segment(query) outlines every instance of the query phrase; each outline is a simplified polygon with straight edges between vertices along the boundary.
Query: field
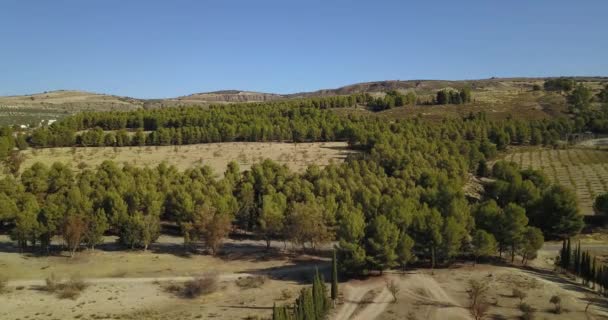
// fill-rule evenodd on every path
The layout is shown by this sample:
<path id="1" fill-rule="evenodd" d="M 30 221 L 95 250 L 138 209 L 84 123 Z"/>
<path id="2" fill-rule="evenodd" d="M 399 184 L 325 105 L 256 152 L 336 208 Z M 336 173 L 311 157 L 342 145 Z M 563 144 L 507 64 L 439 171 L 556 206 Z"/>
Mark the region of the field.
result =
<path id="1" fill-rule="evenodd" d="M 270 251 L 266 251 L 264 242 L 253 240 L 227 240 L 219 257 L 194 254 L 184 255 L 179 237 L 163 236 L 147 252 L 115 250 L 114 237 L 107 237 L 106 243 L 94 251 L 85 251 L 70 259 L 66 253 L 45 257 L 20 254 L 6 237 L 0 235 L 0 263 L 4 276 L 9 278 L 8 289 L 0 294 L 0 318 L 8 320 L 25 319 L 138 319 L 261 319 L 269 317 L 274 303 L 280 304 L 292 301 L 316 267 L 326 270 L 329 264 L 324 251 L 306 254 L 282 251 L 283 243 L 276 243 Z M 489 311 L 492 319 L 515 319 L 521 314 L 517 306 L 519 301 L 512 296 L 512 289 L 518 288 L 528 292 L 525 302 L 536 308 L 537 319 L 605 319 L 607 312 L 603 302 L 591 305 L 588 312 L 584 312 L 591 291 L 570 280 L 550 273 L 551 260 L 560 244 L 548 242 L 535 261 L 535 269 L 530 269 L 466 263 L 458 263 L 447 269 L 411 269 L 404 273 L 393 271 L 379 277 L 347 281 L 340 284 L 341 295 L 330 319 L 338 320 L 357 319 L 418 319 L 422 320 L 471 319 L 468 312 L 467 284 L 470 279 L 487 281 L 490 287 L 487 296 L 491 304 Z M 178 296 L 166 288 L 204 274 L 216 274 L 219 283 L 213 293 L 191 299 Z M 66 278 L 77 275 L 88 284 L 80 295 L 72 299 L 62 299 L 44 289 L 44 279 L 53 274 Z M 561 295 L 565 311 L 560 315 L 552 314 L 549 299 L 554 294 Z M 385 284 L 392 279 L 400 289 L 395 303 Z M 248 282 L 257 278 L 257 283 Z"/>
<path id="2" fill-rule="evenodd" d="M 519 164 L 523 168 L 529 168 L 543 171 L 549 178 L 563 186 L 570 188 L 575 191 L 579 202 L 579 206 L 582 214 L 587 215 L 593 215 L 593 209 L 592 208 L 595 197 L 603 193 L 608 192 L 608 151 L 583 148 L 573 148 L 564 150 L 538 149 L 523 151 L 523 150 L 508 154 L 504 158 L 505 160 L 512 161 Z"/>
<path id="3" fill-rule="evenodd" d="M 69 165 L 76 169 L 96 166 L 105 160 L 112 160 L 118 163 L 127 163 L 137 166 L 146 166 L 153 167 L 165 161 L 181 170 L 197 165 L 208 165 L 217 173 L 223 173 L 228 163 L 233 160 L 237 161 L 242 169 L 247 169 L 253 164 L 265 159 L 270 159 L 286 165 L 295 171 L 302 171 L 312 164 L 323 166 L 328 164 L 332 161 L 337 162 L 343 161 L 352 151 L 347 149 L 347 144 L 342 142 L 308 143 L 283 143 L 231 142 L 229 143 L 218 143 L 176 146 L 161 146 L 127 147 L 116 148 L 110 147 L 29 149 L 23 152 L 25 159 L 22 168 L 28 167 L 37 161 L 49 164 L 56 162 L 61 162 Z"/>

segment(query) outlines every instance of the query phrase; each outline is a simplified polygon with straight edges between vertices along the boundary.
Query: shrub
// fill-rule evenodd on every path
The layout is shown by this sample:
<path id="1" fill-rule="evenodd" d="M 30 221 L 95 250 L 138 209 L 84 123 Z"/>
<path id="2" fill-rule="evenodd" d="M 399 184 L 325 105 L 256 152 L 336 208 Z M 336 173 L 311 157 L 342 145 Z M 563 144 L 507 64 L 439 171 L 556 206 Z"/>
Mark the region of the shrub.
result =
<path id="1" fill-rule="evenodd" d="M 266 281 L 266 277 L 264 276 L 249 276 L 251 277 L 240 278 L 236 280 L 236 284 L 241 288 L 246 289 L 258 288 L 262 286 Z"/>
<path id="2" fill-rule="evenodd" d="M 526 320 L 533 320 L 535 317 L 534 313 L 536 310 L 532 307 L 526 303 L 521 303 L 519 307 L 520 309 L 523 313 L 521 317 L 521 319 Z"/>
<path id="3" fill-rule="evenodd" d="M 512 296 L 519 299 L 520 301 L 520 307 L 523 303 L 523 300 L 527 297 L 527 293 L 519 289 L 515 288 L 512 292 Z"/>
<path id="4" fill-rule="evenodd" d="M 51 274 L 50 276 L 45 279 L 45 290 L 51 292 L 55 292 L 57 289 L 60 282 L 59 278 L 54 274 Z"/>
<path id="5" fill-rule="evenodd" d="M 183 296 L 190 299 L 199 297 L 199 296 L 211 293 L 217 290 L 217 287 L 219 282 L 219 278 L 217 274 L 211 274 L 203 276 L 197 278 L 186 282 L 183 287 L 182 292 Z"/>
<path id="6" fill-rule="evenodd" d="M 63 282 L 53 274 L 45 279 L 46 284 L 44 288 L 46 291 L 56 293 L 58 298 L 63 299 L 76 299 L 80 294 L 88 285 L 84 280 L 79 277 L 75 276 L 67 281 Z"/>
<path id="7" fill-rule="evenodd" d="M 557 295 L 555 295 L 550 298 L 550 303 L 554 304 L 554 313 L 559 314 L 562 312 L 561 303 L 561 297 Z"/>
<path id="8" fill-rule="evenodd" d="M 535 309 L 533 307 L 526 303 L 522 303 L 519 305 L 519 309 L 523 312 L 526 313 L 530 313 L 535 311 Z"/>

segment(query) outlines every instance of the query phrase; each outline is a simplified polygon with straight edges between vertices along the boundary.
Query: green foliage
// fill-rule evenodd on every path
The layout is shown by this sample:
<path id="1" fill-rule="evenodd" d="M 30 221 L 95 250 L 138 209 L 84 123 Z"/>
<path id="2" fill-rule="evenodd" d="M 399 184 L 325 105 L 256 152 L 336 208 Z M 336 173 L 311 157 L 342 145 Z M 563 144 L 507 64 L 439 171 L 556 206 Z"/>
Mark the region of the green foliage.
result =
<path id="1" fill-rule="evenodd" d="M 524 208 L 529 219 L 530 224 L 541 229 L 546 238 L 564 238 L 577 234 L 583 226 L 582 216 L 578 212 L 577 198 L 570 190 L 558 185 L 551 185 L 543 174 L 535 171 L 527 170 L 519 171 L 517 164 L 500 161 L 495 163 L 492 174 L 497 180 L 487 188 L 487 194 L 501 206 L 506 206 L 511 203 L 515 203 Z M 484 229 L 489 230 L 493 227 L 485 225 Z M 479 215 L 487 215 L 482 211 Z M 484 219 L 480 216 L 482 225 Z"/>
<path id="2" fill-rule="evenodd" d="M 333 252 L 332 261 L 332 266 L 331 287 L 331 294 L 330 296 L 333 301 L 337 300 L 338 294 L 338 266 L 337 268 L 338 262 L 336 256 L 336 251 L 334 248 Z"/>
<path id="3" fill-rule="evenodd" d="M 541 230 L 537 228 L 528 226 L 525 231 L 520 246 L 520 255 L 522 258 L 522 263 L 526 264 L 528 260 L 536 259 L 537 251 L 541 249 L 544 243 L 544 239 L 543 234 Z"/>
<path id="4" fill-rule="evenodd" d="M 460 91 L 449 90 L 445 89 L 437 92 L 435 103 L 439 105 L 452 104 L 465 104 L 471 102 L 472 98 L 471 91 L 469 87 L 461 89 Z"/>
<path id="5" fill-rule="evenodd" d="M 539 227 L 548 237 L 555 238 L 560 238 L 569 237 L 578 234 L 584 225 L 583 219 L 579 212 L 576 197 L 572 191 L 564 187 L 555 185 L 550 187 L 544 191 L 538 207 L 538 211 L 535 215 L 535 221 L 534 225 Z"/>
<path id="6" fill-rule="evenodd" d="M 502 224 L 503 229 L 500 234 L 500 237 L 503 242 L 510 247 L 511 253 L 511 260 L 513 261 L 517 249 L 522 242 L 525 235 L 524 233 L 528 222 L 525 209 L 513 203 L 511 203 L 504 208 L 504 214 Z"/>
<path id="7" fill-rule="evenodd" d="M 608 216 L 608 193 L 603 193 L 595 198 L 593 207 L 596 214 L 607 216 Z"/>
<path id="8" fill-rule="evenodd" d="M 290 311 L 286 306 L 278 307 L 274 304 L 272 319 L 276 319 L 283 320 L 287 319 L 306 320 L 319 320 L 326 319 L 331 307 L 330 300 L 327 294 L 327 289 L 322 276 L 317 270 L 313 278 L 313 283 L 311 288 L 303 288 L 292 309 Z"/>
<path id="9" fill-rule="evenodd" d="M 372 269 L 383 270 L 396 266 L 398 257 L 396 251 L 399 239 L 399 231 L 396 225 L 392 223 L 384 216 L 378 216 L 369 227 L 366 235 L 367 243 L 366 251 L 369 264 Z"/>
<path id="10" fill-rule="evenodd" d="M 473 253 L 476 260 L 480 257 L 485 257 L 494 255 L 497 251 L 497 244 L 496 240 L 493 235 L 479 228 L 474 234 L 472 239 Z"/>
<path id="11" fill-rule="evenodd" d="M 547 91 L 560 91 L 567 92 L 573 89 L 575 85 L 575 81 L 571 79 L 565 78 L 556 78 L 552 79 L 549 79 L 544 82 L 544 89 Z"/>
<path id="12" fill-rule="evenodd" d="M 599 101 L 599 102 L 607 104 L 608 102 L 608 85 L 605 85 L 603 89 L 598 93 L 597 97 Z"/>
<path id="13" fill-rule="evenodd" d="M 166 221 L 181 227 L 186 245 L 194 245 L 198 239 L 213 253 L 221 248 L 222 240 L 233 227 L 244 229 L 268 241 L 289 240 L 304 246 L 312 247 L 337 239 L 338 269 L 344 273 L 358 274 L 407 264 L 416 259 L 431 263 L 449 263 L 469 241 L 474 227 L 495 236 L 501 250 L 520 250 L 528 219 L 533 226 L 540 227 L 546 236 L 556 232 L 570 234 L 577 232 L 567 222 L 578 217 L 567 210 L 569 201 L 553 201 L 547 193 L 551 186 L 542 175 L 499 162 L 494 167 L 491 174 L 496 181 L 489 185 L 480 204 L 472 207 L 462 191 L 470 173 L 480 168 L 482 175 L 491 175 L 484 164 L 511 144 L 551 144 L 591 125 L 591 121 L 566 119 L 530 121 L 489 121 L 483 112 L 434 124 L 420 119 L 393 121 L 373 117 L 352 115 L 340 116 L 329 109 L 373 104 L 371 95 L 357 95 L 260 103 L 139 110 L 128 112 L 91 112 L 78 114 L 27 134 L 27 143 L 34 147 L 97 145 L 171 145 L 227 141 L 318 141 L 343 140 L 361 152 L 338 164 L 331 164 L 322 169 L 312 165 L 301 175 L 269 160 L 254 163 L 243 173 L 234 163 L 229 166 L 223 178 L 219 178 L 208 167 L 196 166 L 181 172 L 165 163 L 153 168 L 136 168 L 128 164 L 120 165 L 108 161 L 95 168 L 74 172 L 65 166 L 36 164 L 24 170 L 20 177 L 0 179 L 0 206 L 6 209 L 0 218 L 13 227 L 12 234 L 22 248 L 48 249 L 51 237 L 59 234 L 68 215 L 76 214 L 84 216 L 87 226 L 83 242 L 90 246 L 99 243 L 104 232 L 117 235 L 124 246 L 146 248 L 158 237 L 160 222 Z M 388 106 L 415 103 L 415 93 L 388 92 L 384 97 Z M 470 102 L 470 91 L 448 93 L 447 100 Z M 13 144 L 9 138 L 4 144 Z"/>
<path id="14" fill-rule="evenodd" d="M 572 91 L 568 97 L 568 101 L 570 105 L 570 111 L 573 113 L 577 113 L 584 112 L 588 110 L 591 104 L 593 98 L 593 94 L 590 88 L 582 84 L 578 84 Z"/>

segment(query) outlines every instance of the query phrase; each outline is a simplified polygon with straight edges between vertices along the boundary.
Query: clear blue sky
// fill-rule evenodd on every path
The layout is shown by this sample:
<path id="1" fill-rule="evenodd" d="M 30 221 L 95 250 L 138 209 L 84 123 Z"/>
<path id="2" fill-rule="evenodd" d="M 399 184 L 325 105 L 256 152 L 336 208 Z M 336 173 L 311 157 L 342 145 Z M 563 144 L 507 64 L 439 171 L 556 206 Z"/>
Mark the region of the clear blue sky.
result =
<path id="1" fill-rule="evenodd" d="M 89 0 L 0 0 L 0 95 L 22 94 L 59 89 L 76 89 L 146 98 L 172 97 L 191 93 L 224 89 L 235 89 L 287 93 L 337 87 L 357 82 L 393 79 L 465 79 L 515 76 L 608 75 L 608 0 L 564 0 L 390 1 L 363 1 L 219 0 L 215 1 Z"/>

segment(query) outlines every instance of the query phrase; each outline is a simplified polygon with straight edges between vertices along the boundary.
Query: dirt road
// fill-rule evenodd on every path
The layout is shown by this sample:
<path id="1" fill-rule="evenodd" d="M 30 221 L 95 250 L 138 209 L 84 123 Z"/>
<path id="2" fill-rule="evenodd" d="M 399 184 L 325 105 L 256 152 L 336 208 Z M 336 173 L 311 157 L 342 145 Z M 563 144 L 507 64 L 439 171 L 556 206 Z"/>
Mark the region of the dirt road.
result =
<path id="1" fill-rule="evenodd" d="M 424 274 L 413 273 L 405 276 L 390 275 L 366 281 L 351 282 L 343 287 L 344 297 L 344 302 L 332 316 L 332 320 L 346 320 L 350 319 L 361 320 L 369 320 L 378 318 L 393 301 L 392 295 L 386 286 L 386 281 L 396 281 L 399 288 L 398 296 L 415 302 L 425 306 L 425 320 L 435 320 L 450 319 L 467 320 L 471 319 L 467 310 L 455 302 L 432 277 Z M 375 294 L 371 301 L 367 299 L 371 294 Z"/>

